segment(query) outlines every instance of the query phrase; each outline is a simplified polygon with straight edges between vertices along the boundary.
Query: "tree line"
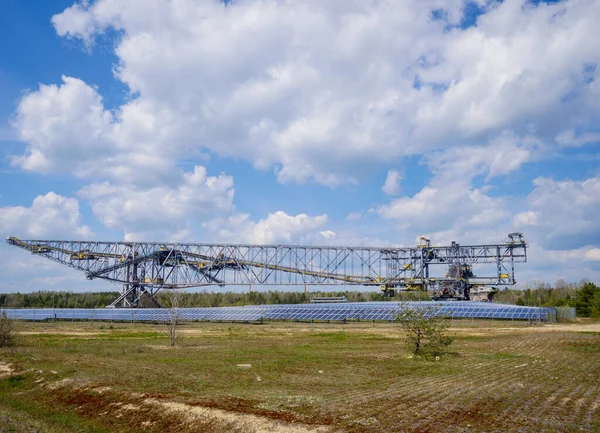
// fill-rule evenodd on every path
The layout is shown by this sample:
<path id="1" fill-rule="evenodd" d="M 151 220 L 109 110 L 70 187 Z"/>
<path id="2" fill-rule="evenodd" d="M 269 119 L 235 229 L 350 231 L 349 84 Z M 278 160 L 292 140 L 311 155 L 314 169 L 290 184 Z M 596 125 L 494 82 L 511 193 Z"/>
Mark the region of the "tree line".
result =
<path id="1" fill-rule="evenodd" d="M 85 292 L 79 293 L 63 291 L 37 291 L 29 293 L 16 293 L 0 294 L 0 308 L 102 308 L 111 303 L 120 294 L 116 292 Z"/>
<path id="2" fill-rule="evenodd" d="M 399 301 L 428 299 L 426 295 L 420 292 L 400 293 L 394 298 L 386 298 L 378 292 L 342 291 L 325 291 L 291 292 L 271 290 L 269 291 L 232 292 L 221 292 L 203 291 L 193 292 L 183 291 L 179 293 L 178 300 L 179 307 L 213 307 L 272 304 L 291 304 L 308 303 L 315 297 L 345 297 L 350 302 L 360 302 L 394 300 Z M 93 292 L 37 291 L 29 293 L 16 293 L 0 294 L 0 308 L 104 308 L 119 296 L 119 292 Z M 156 297 L 161 305 L 170 305 L 169 290 L 158 292 Z"/>
<path id="3" fill-rule="evenodd" d="M 495 302 L 513 304 L 523 306 L 558 307 L 574 307 L 578 317 L 587 317 L 600 318 L 600 287 L 593 283 L 585 280 L 578 283 L 568 283 L 560 279 L 553 285 L 541 282 L 526 285 L 525 289 L 519 290 L 506 288 L 498 292 L 495 298 Z"/>
<path id="4" fill-rule="evenodd" d="M 345 297 L 350 302 L 385 301 L 409 301 L 429 299 L 427 294 L 420 292 L 397 292 L 394 298 L 386 298 L 379 292 L 347 291 L 327 291 L 289 292 L 273 290 L 267 291 L 233 292 L 214 292 L 205 290 L 194 292 L 182 291 L 178 297 L 179 307 L 213 307 L 251 305 L 308 303 L 314 297 Z M 558 307 L 566 306 L 575 307 L 578 317 L 593 317 L 600 318 L 600 287 L 591 282 L 569 283 L 559 281 L 553 285 L 542 283 L 529 284 L 522 290 L 505 288 L 497 293 L 495 302 L 527 306 Z M 120 293 L 115 292 L 88 292 L 78 293 L 62 291 L 38 291 L 24 294 L 18 293 L 0 294 L 0 308 L 102 308 L 110 304 Z M 169 291 L 158 292 L 157 298 L 161 305 L 169 305 Z"/>

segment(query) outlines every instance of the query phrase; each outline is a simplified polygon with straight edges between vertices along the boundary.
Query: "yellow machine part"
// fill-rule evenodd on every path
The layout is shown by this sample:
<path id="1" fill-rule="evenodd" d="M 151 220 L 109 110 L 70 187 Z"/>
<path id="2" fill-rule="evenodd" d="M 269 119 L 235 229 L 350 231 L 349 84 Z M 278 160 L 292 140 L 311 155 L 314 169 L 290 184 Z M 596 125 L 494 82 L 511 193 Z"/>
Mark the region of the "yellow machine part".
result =
<path id="1" fill-rule="evenodd" d="M 144 281 L 144 283 L 151 284 L 162 284 L 164 283 L 164 279 L 162 278 L 153 278 L 155 279 L 149 278 L 145 278 Z"/>
<path id="2" fill-rule="evenodd" d="M 70 258 L 72 260 L 82 260 L 94 258 L 94 256 L 88 251 L 90 250 L 84 250 L 80 251 L 71 253 Z"/>

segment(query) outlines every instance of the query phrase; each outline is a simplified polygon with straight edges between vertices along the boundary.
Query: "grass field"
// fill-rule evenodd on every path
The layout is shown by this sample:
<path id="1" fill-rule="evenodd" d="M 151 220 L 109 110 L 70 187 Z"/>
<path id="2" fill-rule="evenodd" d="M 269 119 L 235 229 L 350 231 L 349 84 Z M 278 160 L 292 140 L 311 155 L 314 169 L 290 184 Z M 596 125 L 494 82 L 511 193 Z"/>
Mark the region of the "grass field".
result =
<path id="1" fill-rule="evenodd" d="M 393 324 L 326 324 L 270 323 L 259 325 L 197 323 L 182 325 L 177 347 L 169 348 L 165 325 L 90 323 L 21 323 L 18 349 L 0 351 L 0 432 L 118 432 L 133 431 L 222 432 L 338 432 L 581 432 L 600 431 L 600 322 L 528 326 L 520 322 L 454 322 L 455 342 L 438 362 L 411 358 L 401 344 L 399 328 Z M 237 364 L 252 364 L 244 369 Z"/>

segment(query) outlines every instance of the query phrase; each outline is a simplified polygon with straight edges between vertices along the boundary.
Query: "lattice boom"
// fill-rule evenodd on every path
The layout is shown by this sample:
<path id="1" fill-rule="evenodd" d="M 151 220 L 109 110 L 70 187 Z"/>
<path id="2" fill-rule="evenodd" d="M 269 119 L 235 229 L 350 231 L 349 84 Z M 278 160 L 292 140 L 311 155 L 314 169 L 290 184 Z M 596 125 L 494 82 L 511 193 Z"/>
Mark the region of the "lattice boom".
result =
<path id="1" fill-rule="evenodd" d="M 393 293 L 394 289 L 432 290 L 437 296 L 462 299 L 469 299 L 470 290 L 478 286 L 509 285 L 515 283 L 514 264 L 527 261 L 526 244 L 521 233 L 511 233 L 505 243 L 490 245 L 460 245 L 454 242 L 449 246 L 432 246 L 429 240 L 422 238 L 418 247 L 375 247 L 205 244 L 195 243 L 109 242 L 43 240 L 22 240 L 15 237 L 6 238 L 9 244 L 83 272 L 90 279 L 100 278 L 124 285 L 123 293 L 112 305 L 126 307 L 139 306 L 143 297 L 158 306 L 153 296 L 159 289 L 176 289 L 205 286 L 244 285 L 278 286 L 287 285 L 353 285 L 380 286 L 385 293 Z M 493 264 L 496 272 L 489 276 L 474 276 L 471 266 L 475 264 Z M 447 265 L 448 272 L 436 276 L 429 272 L 432 265 Z"/>

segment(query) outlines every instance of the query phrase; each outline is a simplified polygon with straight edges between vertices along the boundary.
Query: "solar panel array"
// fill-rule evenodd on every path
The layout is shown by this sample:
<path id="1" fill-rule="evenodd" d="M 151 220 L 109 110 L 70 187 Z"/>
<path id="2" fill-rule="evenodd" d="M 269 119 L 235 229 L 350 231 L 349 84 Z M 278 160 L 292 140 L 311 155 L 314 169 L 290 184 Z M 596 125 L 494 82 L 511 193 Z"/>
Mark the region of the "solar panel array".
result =
<path id="1" fill-rule="evenodd" d="M 391 321 L 404 305 L 409 308 L 427 308 L 429 314 L 453 318 L 501 319 L 548 321 L 557 314 L 553 308 L 528 307 L 482 302 L 458 301 L 440 302 L 432 301 L 400 303 L 394 302 L 331 303 L 321 304 L 278 304 L 254 306 L 202 308 L 182 308 L 177 310 L 178 318 L 185 321 L 210 321 L 247 322 L 263 320 L 338 321 L 364 320 L 371 321 Z M 61 320 L 144 321 L 152 322 L 169 320 L 171 312 L 167 309 L 4 309 L 10 318 L 25 320 L 39 321 L 56 319 Z"/>

